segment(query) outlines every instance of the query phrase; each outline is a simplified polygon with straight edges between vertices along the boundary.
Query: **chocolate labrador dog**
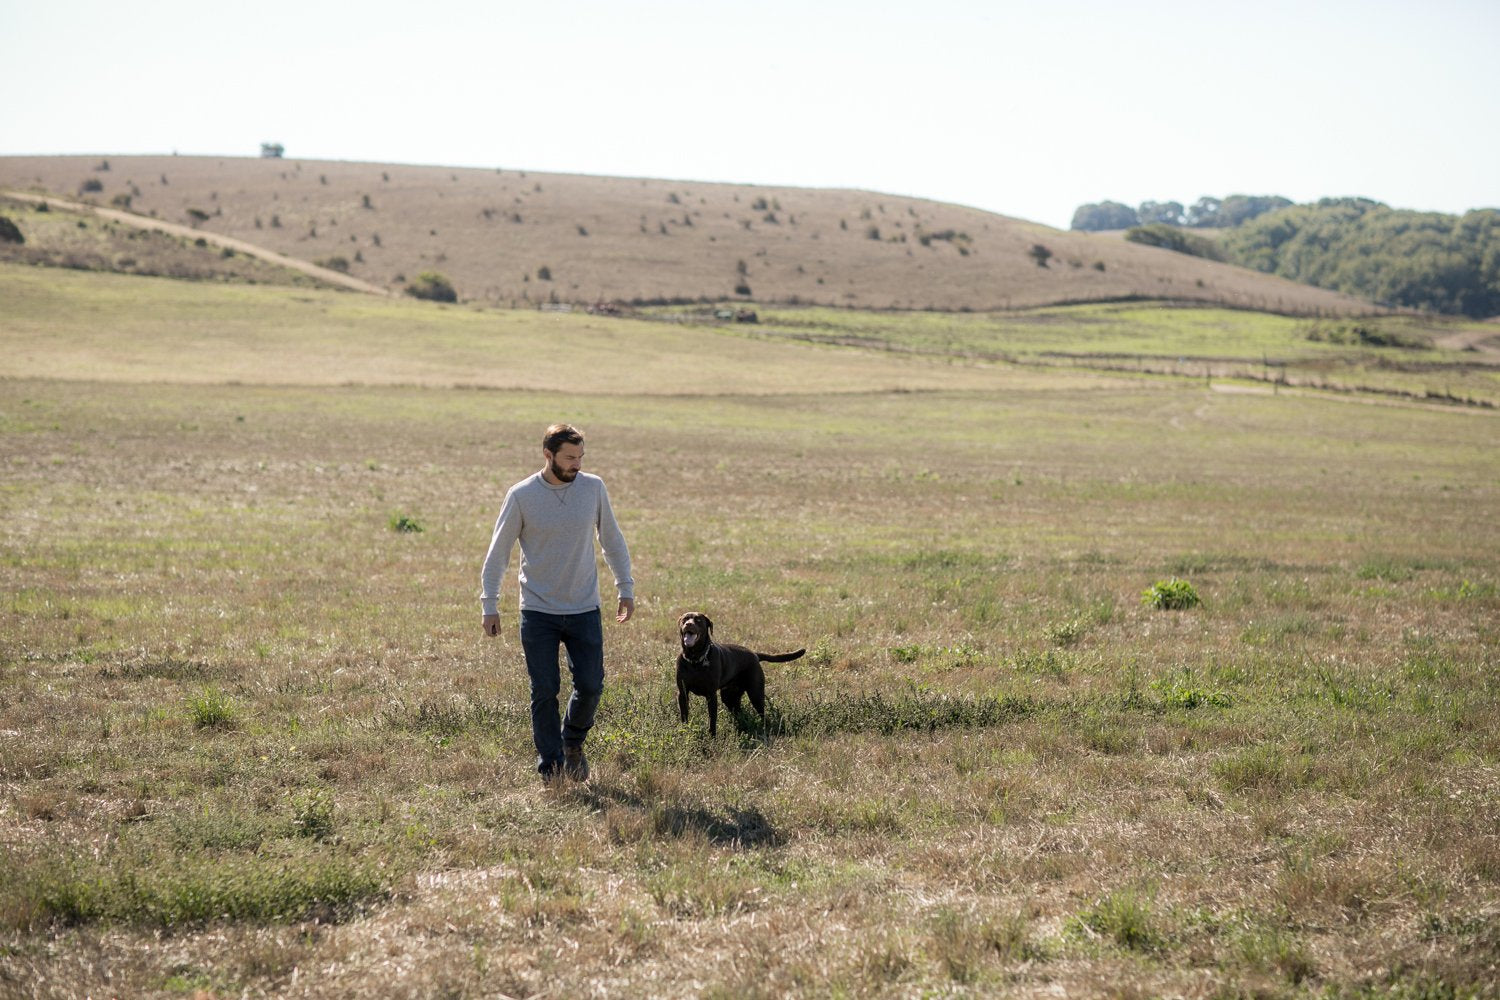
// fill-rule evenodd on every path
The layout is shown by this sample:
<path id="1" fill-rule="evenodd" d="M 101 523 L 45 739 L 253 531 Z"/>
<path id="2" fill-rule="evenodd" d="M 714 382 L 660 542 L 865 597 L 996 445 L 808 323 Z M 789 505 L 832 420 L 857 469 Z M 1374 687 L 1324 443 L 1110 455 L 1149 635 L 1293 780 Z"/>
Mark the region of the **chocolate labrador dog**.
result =
<path id="1" fill-rule="evenodd" d="M 763 720 L 765 713 L 765 678 L 761 662 L 788 662 L 805 655 L 805 648 L 782 654 L 757 653 L 741 645 L 714 642 L 712 638 L 713 622 L 702 612 L 686 612 L 679 618 L 680 650 L 676 665 L 678 701 L 682 722 L 688 721 L 690 693 L 702 696 L 707 700 L 710 736 L 716 736 L 718 698 L 731 713 L 738 711 L 743 696 L 748 694 L 751 704 Z"/>

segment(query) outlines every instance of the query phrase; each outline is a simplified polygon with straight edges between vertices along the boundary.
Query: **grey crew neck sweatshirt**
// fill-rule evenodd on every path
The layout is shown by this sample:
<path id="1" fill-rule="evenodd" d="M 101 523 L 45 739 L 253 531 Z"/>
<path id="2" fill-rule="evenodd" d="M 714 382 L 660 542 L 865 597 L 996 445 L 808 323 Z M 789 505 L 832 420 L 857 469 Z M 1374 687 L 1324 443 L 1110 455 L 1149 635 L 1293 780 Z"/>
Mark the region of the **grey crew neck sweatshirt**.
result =
<path id="1" fill-rule="evenodd" d="M 602 478 L 581 471 L 570 485 L 551 486 L 540 471 L 511 487 L 504 498 L 481 574 L 481 599 L 483 615 L 496 614 L 501 584 L 513 548 L 518 541 L 521 549 L 519 576 L 521 609 L 556 614 L 581 614 L 601 607 L 594 541 L 597 537 L 621 600 L 635 597 L 628 548 L 614 516 Z"/>

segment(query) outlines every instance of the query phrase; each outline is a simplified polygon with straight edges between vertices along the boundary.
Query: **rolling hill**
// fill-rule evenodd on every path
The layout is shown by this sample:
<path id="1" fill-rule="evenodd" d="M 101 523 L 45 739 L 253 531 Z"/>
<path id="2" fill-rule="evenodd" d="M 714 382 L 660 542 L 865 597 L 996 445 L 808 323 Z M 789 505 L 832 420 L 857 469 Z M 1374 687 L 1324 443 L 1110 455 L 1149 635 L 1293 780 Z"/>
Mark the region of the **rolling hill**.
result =
<path id="1" fill-rule="evenodd" d="M 1094 234 L 1067 232 L 966 207 L 873 192 L 550 174 L 513 170 L 218 157 L 0 157 L 0 190 L 71 198 L 269 249 L 282 255 L 335 268 L 372 285 L 398 290 L 423 271 L 447 275 L 463 300 L 504 305 L 748 301 L 883 309 L 992 310 L 1074 302 L 1149 299 L 1203 302 L 1292 314 L 1341 315 L 1376 311 L 1369 303 L 1252 271 Z"/>

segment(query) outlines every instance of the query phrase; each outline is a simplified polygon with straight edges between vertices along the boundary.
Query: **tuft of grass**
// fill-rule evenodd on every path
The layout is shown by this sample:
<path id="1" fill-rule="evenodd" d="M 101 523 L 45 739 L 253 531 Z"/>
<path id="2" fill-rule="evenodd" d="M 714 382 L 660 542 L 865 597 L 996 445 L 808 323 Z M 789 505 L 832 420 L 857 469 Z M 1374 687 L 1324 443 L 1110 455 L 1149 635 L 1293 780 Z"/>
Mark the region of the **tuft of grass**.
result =
<path id="1" fill-rule="evenodd" d="M 1088 631 L 1091 624 L 1090 618 L 1084 614 L 1075 614 L 1067 618 L 1052 622 L 1045 627 L 1044 634 L 1056 646 L 1065 647 L 1074 645 L 1080 641 Z"/>
<path id="2" fill-rule="evenodd" d="M 210 687 L 189 698 L 188 705 L 190 716 L 196 729 L 230 729 L 236 724 L 237 714 L 234 704 L 223 691 L 216 687 Z"/>
<path id="3" fill-rule="evenodd" d="M 424 526 L 414 517 L 404 514 L 396 514 L 391 517 L 389 524 L 390 529 L 397 533 L 420 533 L 425 530 Z"/>
<path id="4" fill-rule="evenodd" d="M 1123 889 L 1111 893 L 1071 918 L 1065 926 L 1065 931 L 1075 937 L 1087 939 L 1104 939 L 1121 948 L 1139 952 L 1153 952 L 1161 949 L 1166 943 L 1166 936 L 1150 903 L 1137 890 Z"/>
<path id="5" fill-rule="evenodd" d="M 331 793 L 323 789 L 315 789 L 297 796 L 293 804 L 293 813 L 292 828 L 295 835 L 317 841 L 326 841 L 332 837 L 334 826 L 334 807 Z"/>
<path id="6" fill-rule="evenodd" d="M 988 966 L 1044 958 L 1046 951 L 1031 937 L 1029 920 L 1020 913 L 989 919 L 978 914 L 946 905 L 935 912 L 929 920 L 929 953 L 948 978 L 957 983 L 972 984 L 979 980 Z"/>

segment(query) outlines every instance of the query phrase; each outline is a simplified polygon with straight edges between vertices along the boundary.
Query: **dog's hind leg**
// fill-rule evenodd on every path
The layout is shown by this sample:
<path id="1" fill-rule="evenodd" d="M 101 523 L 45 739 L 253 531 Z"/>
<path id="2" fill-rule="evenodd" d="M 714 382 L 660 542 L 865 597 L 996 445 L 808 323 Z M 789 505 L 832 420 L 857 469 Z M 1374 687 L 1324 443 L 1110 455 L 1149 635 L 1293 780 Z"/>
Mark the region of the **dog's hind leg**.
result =
<path id="1" fill-rule="evenodd" d="M 746 688 L 751 704 L 761 719 L 765 719 L 765 688 L 763 676 L 755 676 L 747 683 Z"/>
<path id="2" fill-rule="evenodd" d="M 744 687 L 736 683 L 732 683 L 720 690 L 720 697 L 725 708 L 732 713 L 738 713 L 741 706 L 741 701 L 745 691 Z"/>

